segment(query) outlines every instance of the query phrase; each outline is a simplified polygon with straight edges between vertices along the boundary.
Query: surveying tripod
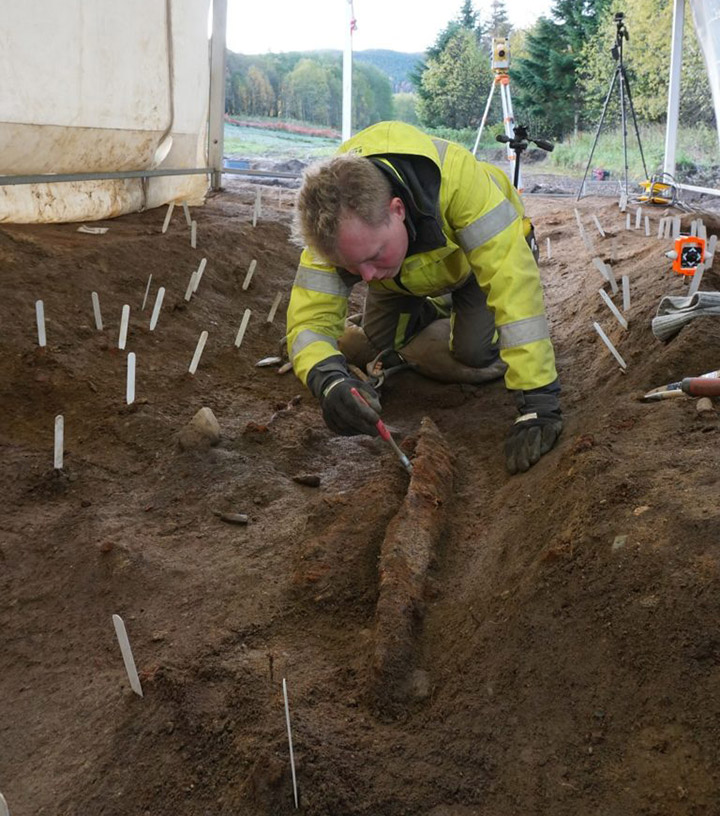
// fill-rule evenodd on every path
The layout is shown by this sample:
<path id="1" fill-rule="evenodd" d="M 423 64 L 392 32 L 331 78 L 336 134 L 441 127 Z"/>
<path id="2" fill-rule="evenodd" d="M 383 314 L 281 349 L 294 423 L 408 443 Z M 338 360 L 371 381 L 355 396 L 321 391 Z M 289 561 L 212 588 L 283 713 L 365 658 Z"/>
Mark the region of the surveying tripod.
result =
<path id="1" fill-rule="evenodd" d="M 496 86 L 500 86 L 505 134 L 507 138 L 507 159 L 510 164 L 510 176 L 516 178 L 515 185 L 520 193 L 522 189 L 522 183 L 516 160 L 516 155 L 510 145 L 510 141 L 514 139 L 514 117 L 510 89 L 510 77 L 508 73 L 510 62 L 509 42 L 507 38 L 493 38 L 491 67 L 494 75 L 484 112 L 478 131 L 474 147 L 472 153 L 476 155 L 481 136 L 485 125 Z"/>

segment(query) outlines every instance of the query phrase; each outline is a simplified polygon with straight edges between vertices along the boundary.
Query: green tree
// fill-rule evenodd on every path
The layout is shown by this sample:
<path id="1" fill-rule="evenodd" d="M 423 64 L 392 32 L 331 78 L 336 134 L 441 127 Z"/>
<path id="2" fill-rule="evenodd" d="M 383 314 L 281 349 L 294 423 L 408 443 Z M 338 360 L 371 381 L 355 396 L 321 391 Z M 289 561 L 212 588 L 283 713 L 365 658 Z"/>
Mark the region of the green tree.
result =
<path id="1" fill-rule="evenodd" d="M 492 0 L 490 11 L 490 17 L 485 29 L 486 36 L 495 37 L 508 38 L 513 28 L 508 17 L 505 0 Z"/>
<path id="2" fill-rule="evenodd" d="M 412 93 L 401 92 L 394 95 L 394 118 L 415 125 L 419 124 L 419 120 L 416 109 L 417 101 L 416 95 Z"/>
<path id="3" fill-rule="evenodd" d="M 331 105 L 330 88 L 327 71 L 321 64 L 311 59 L 304 58 L 300 60 L 292 71 L 285 77 L 282 88 L 283 110 L 285 116 L 327 126 L 331 125 L 330 116 Z"/>

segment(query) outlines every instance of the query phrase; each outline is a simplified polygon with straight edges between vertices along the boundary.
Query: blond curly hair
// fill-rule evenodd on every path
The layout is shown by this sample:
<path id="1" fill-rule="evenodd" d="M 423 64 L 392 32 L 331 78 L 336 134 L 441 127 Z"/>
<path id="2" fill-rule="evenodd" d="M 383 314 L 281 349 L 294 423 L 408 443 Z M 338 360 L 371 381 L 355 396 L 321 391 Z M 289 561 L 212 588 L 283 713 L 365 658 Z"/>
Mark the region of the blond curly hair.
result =
<path id="1" fill-rule="evenodd" d="M 336 254 L 338 232 L 341 221 L 349 215 L 354 215 L 370 226 L 381 226 L 388 217 L 388 207 L 392 197 L 392 186 L 384 173 L 366 158 L 350 153 L 340 155 L 308 167 L 303 174 L 303 183 L 297 195 L 292 235 L 298 244 L 308 247 L 324 259 L 331 260 Z"/>

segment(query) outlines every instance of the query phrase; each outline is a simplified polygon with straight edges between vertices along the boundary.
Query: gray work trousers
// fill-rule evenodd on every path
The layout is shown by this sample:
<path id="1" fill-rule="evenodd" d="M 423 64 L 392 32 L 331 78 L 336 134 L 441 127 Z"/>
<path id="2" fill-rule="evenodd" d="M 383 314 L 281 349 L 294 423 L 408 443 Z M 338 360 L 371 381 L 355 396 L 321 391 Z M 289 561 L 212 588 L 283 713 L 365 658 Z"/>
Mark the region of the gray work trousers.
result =
<path id="1" fill-rule="evenodd" d="M 379 352 L 391 348 L 399 350 L 416 335 L 436 319 L 450 315 L 451 321 L 450 351 L 455 359 L 466 365 L 474 367 L 485 367 L 497 360 L 499 354 L 496 339 L 494 317 L 487 304 L 487 299 L 472 274 L 464 285 L 441 298 L 430 298 L 369 289 L 365 305 L 362 325 L 367 337 Z"/>

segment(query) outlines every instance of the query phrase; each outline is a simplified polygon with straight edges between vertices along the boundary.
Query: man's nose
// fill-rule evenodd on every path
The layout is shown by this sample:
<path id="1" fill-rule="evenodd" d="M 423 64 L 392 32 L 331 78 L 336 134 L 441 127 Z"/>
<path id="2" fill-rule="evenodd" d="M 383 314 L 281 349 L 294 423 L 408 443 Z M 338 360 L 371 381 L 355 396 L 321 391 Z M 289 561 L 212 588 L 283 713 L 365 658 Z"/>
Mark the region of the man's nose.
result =
<path id="1" fill-rule="evenodd" d="M 372 280 L 376 277 L 377 271 L 374 265 L 370 263 L 362 263 L 357 268 L 357 272 L 366 283 Z"/>

